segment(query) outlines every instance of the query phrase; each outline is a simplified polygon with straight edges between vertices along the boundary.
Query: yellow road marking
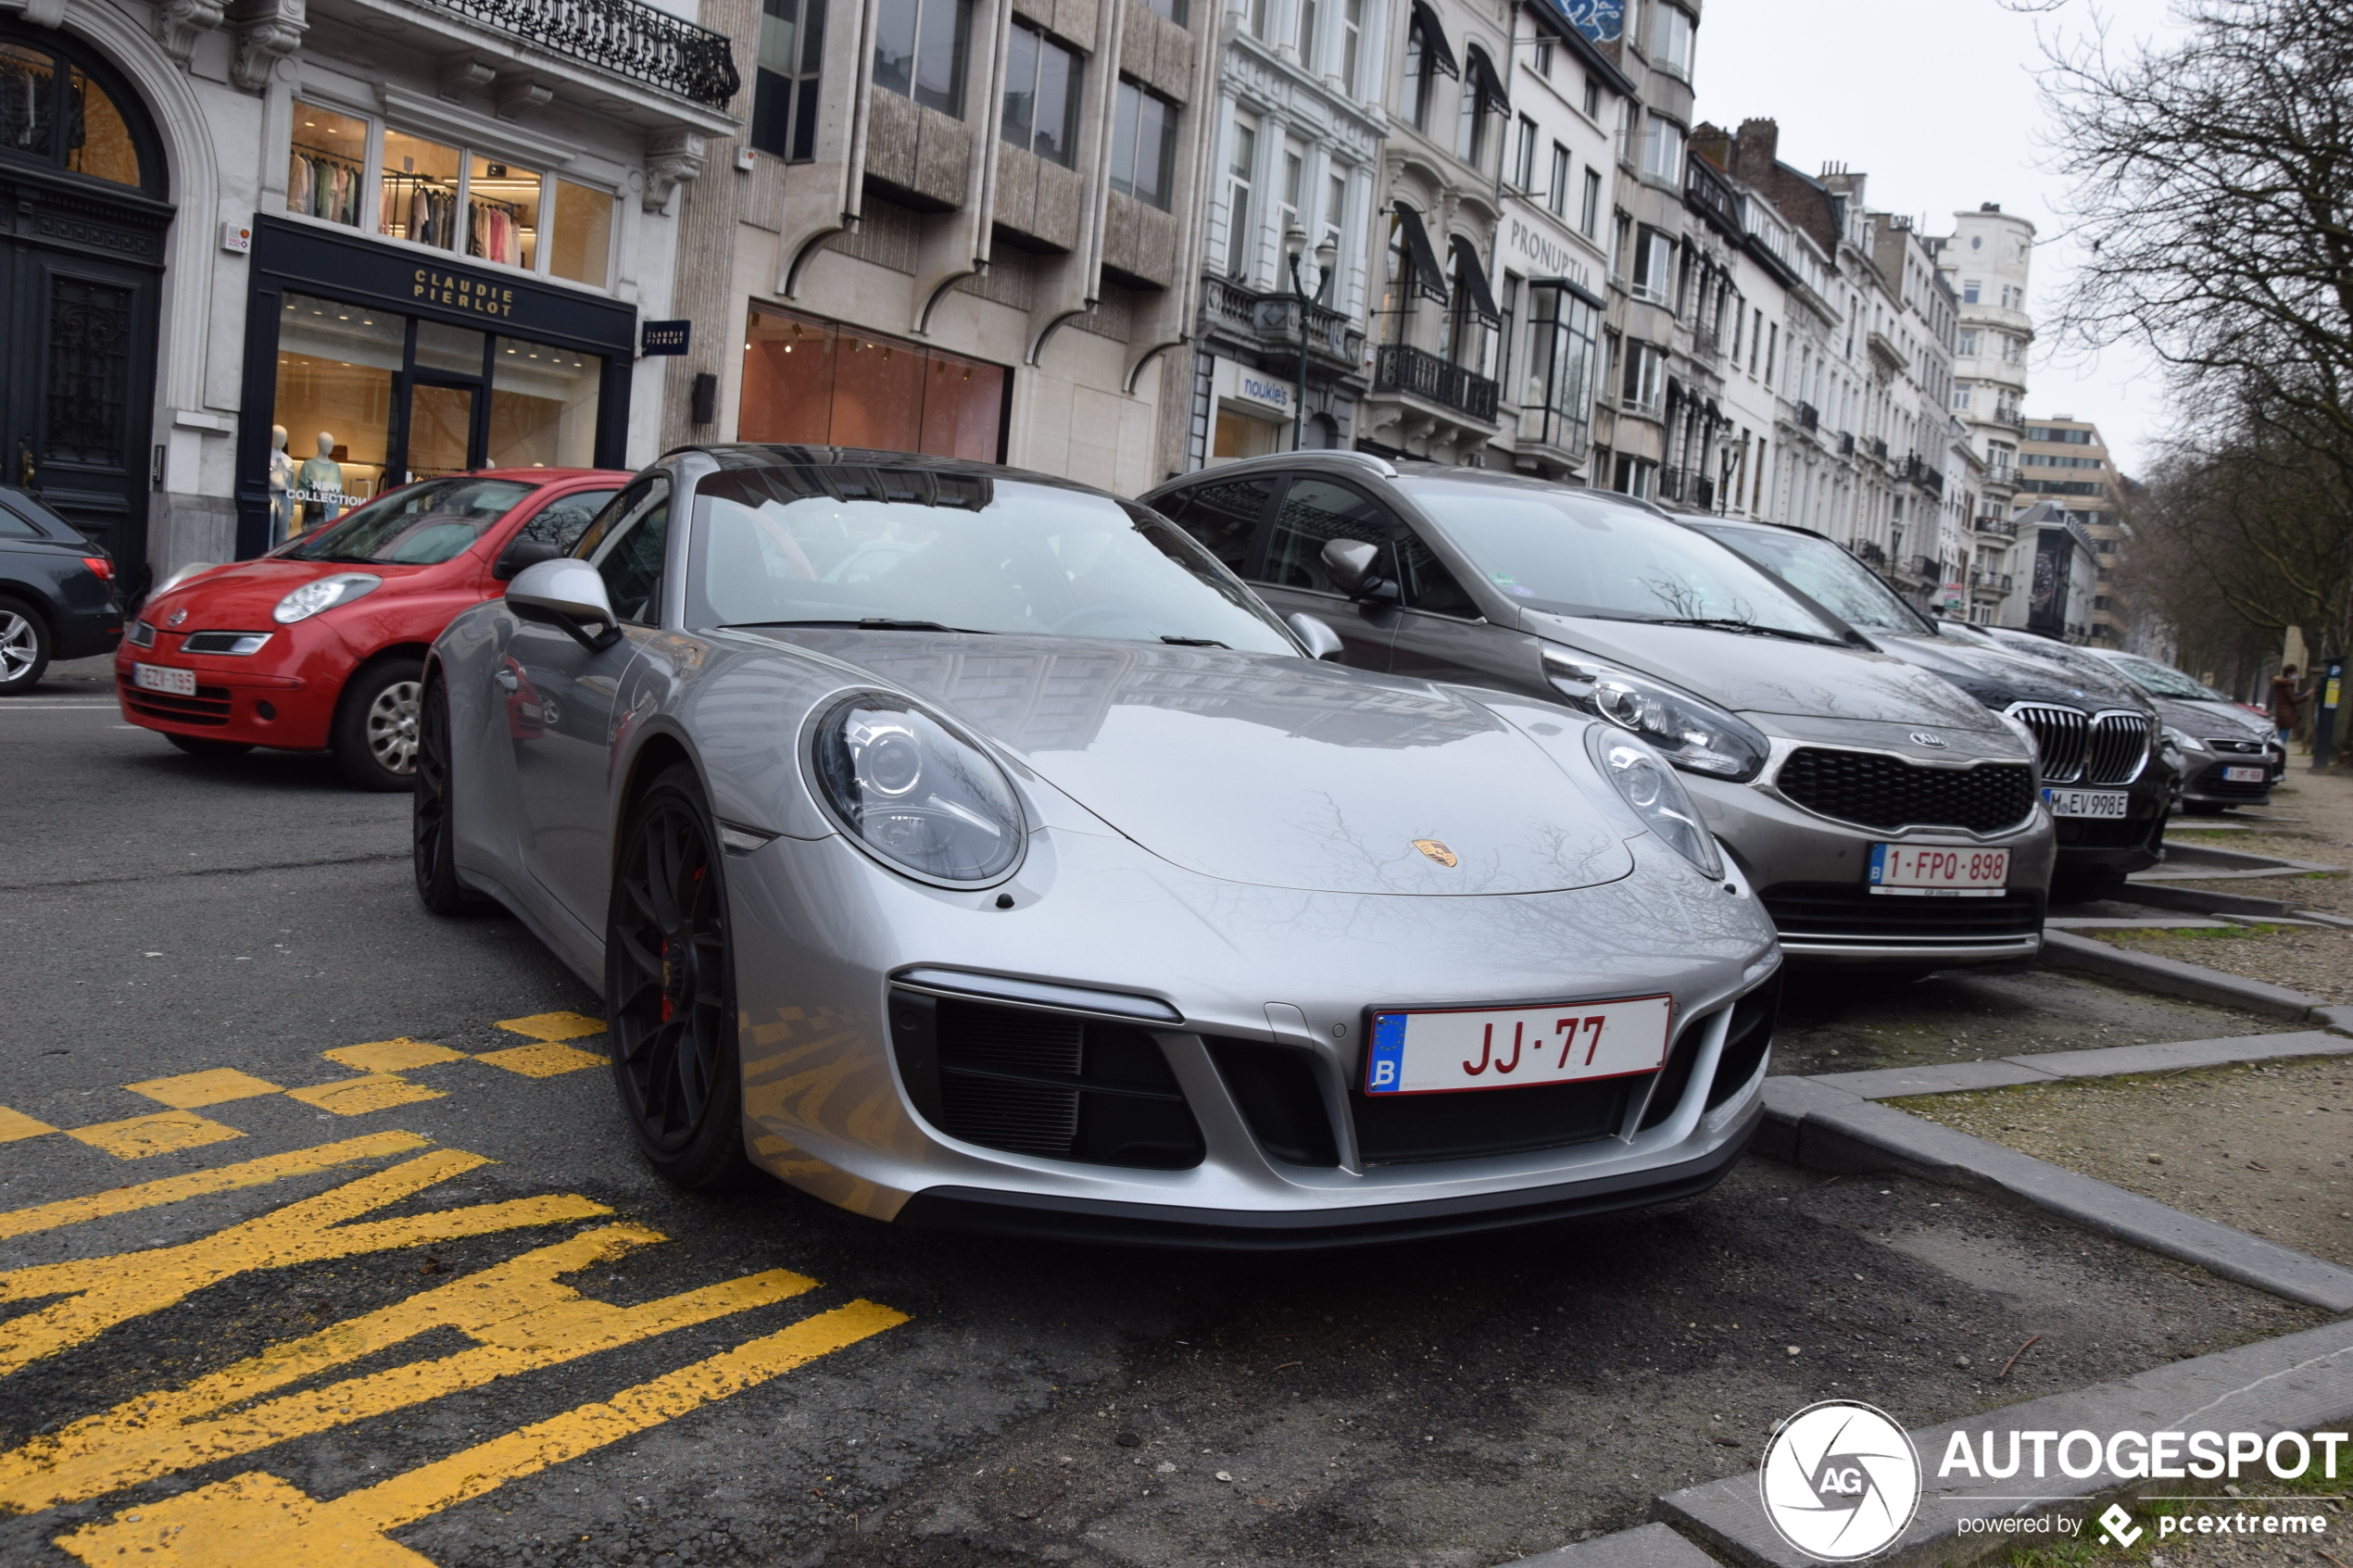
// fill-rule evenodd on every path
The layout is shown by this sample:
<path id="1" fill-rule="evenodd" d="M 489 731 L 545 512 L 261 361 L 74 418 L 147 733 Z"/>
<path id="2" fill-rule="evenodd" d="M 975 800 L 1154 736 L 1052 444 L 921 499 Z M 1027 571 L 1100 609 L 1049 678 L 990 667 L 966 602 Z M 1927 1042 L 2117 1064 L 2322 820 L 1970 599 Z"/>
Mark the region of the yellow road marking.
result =
<path id="1" fill-rule="evenodd" d="M 427 1147 L 431 1140 L 412 1133 L 391 1131 L 254 1160 L 0 1213 L 0 1240 L 213 1194 L 267 1184 L 287 1176 L 308 1173 L 385 1155 L 409 1152 Z"/>
<path id="2" fill-rule="evenodd" d="M 68 1130 L 68 1135 L 121 1159 L 137 1159 L 195 1148 L 245 1135 L 240 1131 L 186 1110 L 167 1110 L 122 1121 Z"/>
<path id="3" fill-rule="evenodd" d="M 666 1238 L 641 1226 L 616 1224 L 598 1228 L 298 1339 L 172 1390 L 144 1394 L 0 1456 L 0 1512 L 29 1512 L 96 1496 L 347 1424 L 802 1294 L 817 1282 L 779 1269 L 748 1275 L 628 1308 L 585 1298 L 557 1278 Z M 270 1399 L 261 1397 L 445 1327 L 474 1338 L 475 1348 Z"/>
<path id="4" fill-rule="evenodd" d="M 237 1070 L 222 1068 L 123 1085 L 126 1089 L 176 1109 L 190 1110 L 280 1092 L 279 1085 Z"/>
<path id="5" fill-rule="evenodd" d="M 57 1131 L 55 1127 L 24 1114 L 0 1106 L 0 1144 L 40 1135 Z"/>
<path id="6" fill-rule="evenodd" d="M 606 1058 L 562 1044 L 550 1042 L 506 1048 L 478 1054 L 473 1060 L 533 1078 L 544 1078 L 591 1067 L 606 1066 Z"/>
<path id="7" fill-rule="evenodd" d="M 57 1537 L 55 1544 L 89 1564 L 113 1563 L 127 1558 L 157 1568 L 242 1568 L 256 1563 L 292 1568 L 431 1568 L 428 1559 L 387 1538 L 387 1532 L 780 1376 L 810 1361 L 908 1321 L 906 1314 L 861 1299 L 635 1386 L 321 1504 L 267 1472 L 250 1472 L 181 1496 L 120 1512 L 111 1520 Z"/>
<path id="8" fill-rule="evenodd" d="M 383 1041 L 360 1044 L 322 1051 L 323 1059 L 366 1073 L 394 1073 L 467 1058 L 465 1053 L 438 1045 L 403 1037 Z"/>
<path id="9" fill-rule="evenodd" d="M 338 1115 L 358 1115 L 445 1097 L 443 1092 L 390 1073 L 378 1073 L 289 1090 L 287 1097 Z"/>
<path id="10" fill-rule="evenodd" d="M 195 1291 L 237 1274 L 610 1213 L 608 1207 L 579 1196 L 543 1196 L 360 1223 L 356 1216 L 413 1196 L 430 1185 L 491 1162 L 483 1157 L 455 1149 L 428 1153 L 190 1242 L 103 1258 L 44 1264 L 0 1273 L 0 1301 L 66 1298 L 45 1308 L 0 1322 L 0 1376 L 90 1338 L 119 1323 L 170 1306 Z"/>
<path id="11" fill-rule="evenodd" d="M 571 1012 L 553 1012 L 498 1022 L 495 1026 L 547 1042 L 562 1041 L 605 1032 L 608 1024 L 603 1021 Z"/>

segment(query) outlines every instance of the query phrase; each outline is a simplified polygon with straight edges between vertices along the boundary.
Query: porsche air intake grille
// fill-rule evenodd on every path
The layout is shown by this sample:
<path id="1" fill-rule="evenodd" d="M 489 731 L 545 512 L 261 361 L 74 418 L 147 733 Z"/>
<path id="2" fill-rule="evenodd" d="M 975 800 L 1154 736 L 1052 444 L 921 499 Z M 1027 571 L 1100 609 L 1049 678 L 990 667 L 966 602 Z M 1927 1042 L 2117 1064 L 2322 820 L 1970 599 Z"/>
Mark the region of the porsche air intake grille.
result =
<path id="1" fill-rule="evenodd" d="M 969 1143 L 1021 1154 L 1130 1167 L 1181 1170 L 1199 1164 L 1206 1152 L 1198 1125 L 1157 1042 L 1143 1029 L 1049 1011 L 937 997 L 904 989 L 892 992 L 888 1013 L 894 1053 L 916 1111 L 945 1134 Z"/>
<path id="2" fill-rule="evenodd" d="M 1769 980 L 1734 1003 L 1718 1065 L 1710 1080 L 1705 1105 L 1711 1110 L 1726 1101 L 1750 1081 L 1768 1050 L 1781 989 L 1781 976 L 1778 972 Z M 1661 1079 L 1643 1113 L 1641 1125 L 1644 1130 L 1667 1122 L 1685 1098 L 1695 1061 L 1705 1038 L 1713 1013 L 1684 1027 L 1670 1053 Z"/>
<path id="3" fill-rule="evenodd" d="M 2020 764 L 1989 763 L 1964 769 L 1917 766 L 1894 756 L 1806 746 L 1793 752 L 1784 762 L 1775 782 L 1782 794 L 1808 810 L 1861 826 L 1889 831 L 1910 826 L 1956 828 L 1987 834 L 2017 824 L 2030 815 L 2036 798 L 2032 770 Z"/>
<path id="4" fill-rule="evenodd" d="M 2091 720 L 2086 771 L 2089 783 L 2100 784 L 2127 784 L 2137 779 L 2145 767 L 2150 752 L 2150 725 L 2146 716 L 2130 711 L 2109 711 L 2097 714 Z"/>
<path id="5" fill-rule="evenodd" d="M 2090 736 L 2090 720 L 2082 710 L 2051 704 L 2020 703 L 2007 709 L 2010 716 L 2024 723 L 2036 738 L 2044 784 L 2070 784 L 2082 780 Z"/>
<path id="6" fill-rule="evenodd" d="M 1349 1096 L 1360 1156 L 1367 1165 L 1449 1160 L 1554 1148 L 1611 1136 L 1623 1125 L 1630 1100 L 1649 1083 L 1649 1073 L 1592 1082 L 1557 1084 L 1458 1093 L 1368 1095 L 1357 1085 Z"/>

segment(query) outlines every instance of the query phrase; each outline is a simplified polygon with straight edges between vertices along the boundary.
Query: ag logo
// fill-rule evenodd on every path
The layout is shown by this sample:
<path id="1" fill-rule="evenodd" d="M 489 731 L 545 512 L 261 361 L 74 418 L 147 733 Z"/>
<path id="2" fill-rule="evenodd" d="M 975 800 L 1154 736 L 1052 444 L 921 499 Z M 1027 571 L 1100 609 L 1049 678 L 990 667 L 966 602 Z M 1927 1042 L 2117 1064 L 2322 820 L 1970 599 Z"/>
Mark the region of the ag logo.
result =
<path id="1" fill-rule="evenodd" d="M 1920 1500 L 1922 1486 L 1919 1455 L 1903 1428 L 1884 1412 L 1859 1402 L 1831 1400 L 1806 1407 L 1783 1425 L 1768 1445 L 1759 1474 L 1760 1495 L 1768 1518 L 1783 1539 L 1805 1555 L 1825 1562 L 1853 1562 L 1872 1556 L 1893 1544 L 1910 1524 Z"/>

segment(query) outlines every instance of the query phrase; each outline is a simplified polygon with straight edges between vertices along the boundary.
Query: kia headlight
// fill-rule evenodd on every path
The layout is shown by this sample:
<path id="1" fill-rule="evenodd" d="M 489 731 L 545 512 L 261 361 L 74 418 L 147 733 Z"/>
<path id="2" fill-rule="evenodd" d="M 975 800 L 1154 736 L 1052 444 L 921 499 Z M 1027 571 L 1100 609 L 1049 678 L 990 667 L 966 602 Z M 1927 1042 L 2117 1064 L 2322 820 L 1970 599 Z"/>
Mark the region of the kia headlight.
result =
<path id="1" fill-rule="evenodd" d="M 1696 808 L 1674 771 L 1650 746 L 1602 725 L 1589 727 L 1586 740 L 1594 762 L 1643 824 L 1712 880 L 1723 876 L 1723 865 L 1713 835 L 1700 820 Z"/>
<path id="2" fill-rule="evenodd" d="M 317 579 L 284 595 L 272 610 L 272 619 L 280 624 L 293 624 L 355 600 L 375 590 L 384 581 L 377 575 L 350 571 Z"/>
<path id="3" fill-rule="evenodd" d="M 866 693 L 839 702 L 819 721 L 813 741 L 814 771 L 822 798 L 845 829 L 865 848 L 896 868 L 924 879 L 952 884 L 982 884 L 1003 877 L 1022 858 L 1024 816 L 1010 782 L 993 759 L 925 712 L 900 699 Z"/>
<path id="4" fill-rule="evenodd" d="M 1673 766 L 1740 783 L 1756 777 L 1768 757 L 1768 742 L 1760 731 L 1726 710 L 1676 688 L 1546 646 L 1541 654 L 1547 679 L 1572 705 L 1645 740 Z"/>
<path id="5" fill-rule="evenodd" d="M 2204 753 L 2208 749 L 2203 741 L 2174 726 L 2168 725 L 2163 728 L 2164 738 L 2177 749 L 2184 753 Z"/>

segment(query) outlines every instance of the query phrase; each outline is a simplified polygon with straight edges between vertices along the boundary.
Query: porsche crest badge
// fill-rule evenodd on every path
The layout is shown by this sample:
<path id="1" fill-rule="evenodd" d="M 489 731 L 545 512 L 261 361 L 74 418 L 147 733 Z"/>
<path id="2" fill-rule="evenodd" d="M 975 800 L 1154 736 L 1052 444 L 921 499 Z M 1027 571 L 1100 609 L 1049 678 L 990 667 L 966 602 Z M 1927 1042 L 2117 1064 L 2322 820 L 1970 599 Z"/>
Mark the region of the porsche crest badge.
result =
<path id="1" fill-rule="evenodd" d="M 1413 841 L 1415 847 L 1426 857 L 1444 867 L 1453 868 L 1458 864 L 1458 857 L 1445 843 L 1433 839 L 1417 839 Z"/>

